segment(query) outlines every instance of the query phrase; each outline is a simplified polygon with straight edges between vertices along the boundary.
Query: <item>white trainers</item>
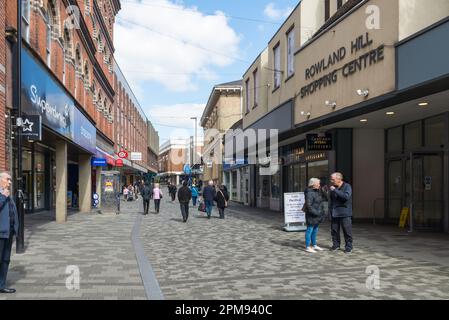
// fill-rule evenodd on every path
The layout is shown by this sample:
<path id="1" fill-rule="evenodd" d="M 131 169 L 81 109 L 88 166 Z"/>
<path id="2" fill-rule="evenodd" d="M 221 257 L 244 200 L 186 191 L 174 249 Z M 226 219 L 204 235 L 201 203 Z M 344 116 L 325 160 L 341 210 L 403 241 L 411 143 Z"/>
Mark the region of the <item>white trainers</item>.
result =
<path id="1" fill-rule="evenodd" d="M 307 247 L 305 251 L 309 253 L 316 253 L 316 252 L 313 248 L 309 247 L 308 248 Z"/>
<path id="2" fill-rule="evenodd" d="M 322 251 L 325 249 L 323 249 L 318 246 L 314 246 L 313 249 L 317 251 Z"/>

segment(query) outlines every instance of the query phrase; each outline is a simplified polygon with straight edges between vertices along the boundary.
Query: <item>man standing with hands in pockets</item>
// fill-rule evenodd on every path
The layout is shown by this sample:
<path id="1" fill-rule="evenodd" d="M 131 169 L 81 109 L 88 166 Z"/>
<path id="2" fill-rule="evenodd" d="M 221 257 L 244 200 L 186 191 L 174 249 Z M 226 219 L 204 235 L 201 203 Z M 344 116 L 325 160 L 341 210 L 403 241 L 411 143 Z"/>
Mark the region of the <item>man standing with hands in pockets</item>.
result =
<path id="1" fill-rule="evenodd" d="M 15 293 L 16 289 L 7 288 L 6 283 L 7 275 L 10 261 L 11 251 L 13 240 L 13 236 L 18 234 L 19 222 L 16 206 L 10 194 L 11 176 L 6 172 L 2 172 L 0 175 L 0 293 Z"/>
<path id="2" fill-rule="evenodd" d="M 340 227 L 342 227 L 345 240 L 345 253 L 351 253 L 353 249 L 352 226 L 352 188 L 350 184 L 343 181 L 343 175 L 340 173 L 335 173 L 331 175 L 331 183 L 329 200 L 329 208 L 331 216 L 331 232 L 333 244 L 331 251 L 336 251 L 340 249 Z"/>

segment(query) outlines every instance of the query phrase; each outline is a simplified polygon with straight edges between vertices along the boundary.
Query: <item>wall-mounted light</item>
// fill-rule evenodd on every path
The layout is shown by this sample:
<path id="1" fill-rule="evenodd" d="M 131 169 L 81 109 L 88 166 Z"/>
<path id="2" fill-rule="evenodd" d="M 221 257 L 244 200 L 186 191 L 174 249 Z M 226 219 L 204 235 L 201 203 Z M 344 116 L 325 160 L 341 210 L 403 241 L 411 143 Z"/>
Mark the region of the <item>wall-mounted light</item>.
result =
<path id="1" fill-rule="evenodd" d="M 367 89 L 358 89 L 357 92 L 358 95 L 363 97 L 367 97 L 369 94 L 369 90 Z"/>
<path id="2" fill-rule="evenodd" d="M 300 114 L 302 116 L 307 117 L 305 118 L 310 119 L 311 115 L 311 113 L 309 112 L 306 113 L 305 111 L 301 111 Z"/>
<path id="3" fill-rule="evenodd" d="M 337 107 L 337 103 L 335 101 L 331 101 L 327 100 L 328 101 L 325 101 L 326 106 L 331 107 L 329 108 L 335 109 Z"/>

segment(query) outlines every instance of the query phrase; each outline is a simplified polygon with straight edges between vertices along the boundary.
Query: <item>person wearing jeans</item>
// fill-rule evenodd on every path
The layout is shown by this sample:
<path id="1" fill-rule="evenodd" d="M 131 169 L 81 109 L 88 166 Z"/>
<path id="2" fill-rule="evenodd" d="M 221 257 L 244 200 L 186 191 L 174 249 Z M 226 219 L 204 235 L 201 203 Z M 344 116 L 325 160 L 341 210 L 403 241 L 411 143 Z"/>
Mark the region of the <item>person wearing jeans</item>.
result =
<path id="1" fill-rule="evenodd" d="M 321 190 L 320 180 L 316 178 L 312 178 L 309 182 L 309 187 L 304 191 L 305 197 L 305 201 L 304 210 L 306 214 L 306 218 L 307 228 L 305 238 L 306 251 L 310 253 L 315 253 L 318 251 L 324 250 L 317 245 L 317 235 L 319 227 L 319 224 L 323 222 L 325 214 L 324 208 L 323 204 L 326 199 L 326 193 Z"/>
<path id="2" fill-rule="evenodd" d="M 205 202 L 206 207 L 206 211 L 208 218 L 209 220 L 210 218 L 212 213 L 212 209 L 214 204 L 214 200 L 216 196 L 216 193 L 213 181 L 211 180 L 208 185 L 204 188 L 202 196 Z"/>
<path id="3" fill-rule="evenodd" d="M 195 184 L 191 186 L 192 199 L 193 207 L 197 207 L 196 206 L 198 195 L 198 190 Z"/>

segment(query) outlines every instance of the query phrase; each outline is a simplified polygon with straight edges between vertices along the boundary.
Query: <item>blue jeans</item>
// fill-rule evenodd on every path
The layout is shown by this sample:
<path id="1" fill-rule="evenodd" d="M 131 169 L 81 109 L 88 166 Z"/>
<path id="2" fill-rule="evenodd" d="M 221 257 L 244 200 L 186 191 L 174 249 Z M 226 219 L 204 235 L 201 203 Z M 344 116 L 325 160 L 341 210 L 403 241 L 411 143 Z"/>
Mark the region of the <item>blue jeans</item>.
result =
<path id="1" fill-rule="evenodd" d="M 197 201 L 197 197 L 192 197 L 192 201 L 194 208 L 196 205 Z"/>
<path id="2" fill-rule="evenodd" d="M 307 228 L 305 236 L 306 246 L 306 247 L 310 247 L 311 242 L 313 246 L 317 246 L 317 235 L 319 227 L 319 225 L 308 225 Z"/>
<path id="3" fill-rule="evenodd" d="M 210 216 L 211 216 L 212 212 L 213 205 L 213 201 L 211 201 L 205 200 L 206 210 L 207 215 Z"/>

